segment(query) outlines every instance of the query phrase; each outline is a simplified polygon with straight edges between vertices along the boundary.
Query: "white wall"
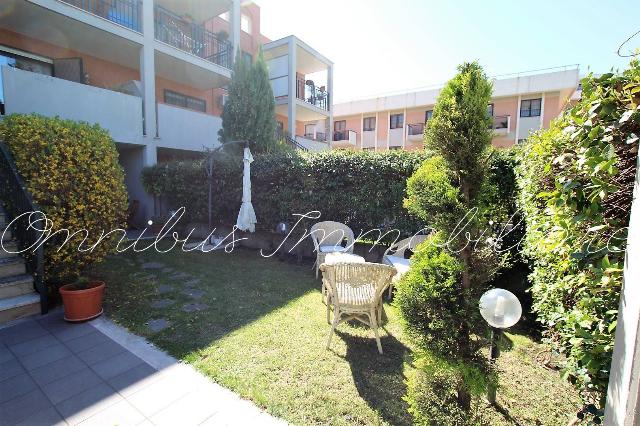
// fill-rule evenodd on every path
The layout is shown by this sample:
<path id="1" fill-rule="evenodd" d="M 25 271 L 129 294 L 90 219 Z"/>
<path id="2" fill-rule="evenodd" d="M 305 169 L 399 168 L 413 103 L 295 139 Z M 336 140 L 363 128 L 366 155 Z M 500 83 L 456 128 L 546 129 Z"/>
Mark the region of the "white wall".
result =
<path id="1" fill-rule="evenodd" d="M 402 146 L 404 128 L 397 128 L 395 129 L 389 129 L 389 146 Z"/>
<path id="2" fill-rule="evenodd" d="M 211 147 L 219 145 L 218 136 L 218 131 L 222 126 L 222 118 L 214 116 L 164 104 L 158 104 L 158 132 L 159 138 L 156 142 L 158 147 L 188 150 L 201 151 L 204 146 Z"/>
<path id="3" fill-rule="evenodd" d="M 142 124 L 142 102 L 140 98 L 109 90 L 73 82 L 6 66 L 1 68 L 4 93 L 6 113 L 36 113 L 50 117 L 58 116 L 61 118 L 87 122 L 91 124 L 97 124 L 109 131 L 115 141 L 127 143 L 142 143 L 143 135 Z"/>
<path id="4" fill-rule="evenodd" d="M 364 131 L 362 134 L 362 147 L 375 147 L 376 132 L 374 131 Z"/>
<path id="5" fill-rule="evenodd" d="M 518 134 L 516 137 L 516 141 L 520 139 L 524 139 L 528 137 L 531 132 L 540 129 L 540 116 L 534 117 L 520 117 L 518 127 Z"/>

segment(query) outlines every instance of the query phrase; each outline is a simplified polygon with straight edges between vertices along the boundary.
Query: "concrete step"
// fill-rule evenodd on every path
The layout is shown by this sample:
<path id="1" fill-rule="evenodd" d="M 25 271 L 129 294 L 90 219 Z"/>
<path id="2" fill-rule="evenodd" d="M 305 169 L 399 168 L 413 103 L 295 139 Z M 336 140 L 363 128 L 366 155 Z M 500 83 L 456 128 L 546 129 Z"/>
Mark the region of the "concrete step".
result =
<path id="1" fill-rule="evenodd" d="M 3 242 L 12 240 L 13 238 L 13 236 L 11 228 L 7 229 L 5 233 L 5 230 L 6 226 L 4 225 L 0 225 L 0 239 L 1 237 Z"/>
<path id="2" fill-rule="evenodd" d="M 0 324 L 1 324 L 31 315 L 35 315 L 40 313 L 40 297 L 38 293 L 33 292 L 28 294 L 11 297 L 10 298 L 0 299 Z"/>
<path id="3" fill-rule="evenodd" d="M 26 274 L 14 276 L 0 278 L 0 299 L 8 298 L 31 293 L 34 291 L 33 276 Z"/>
<path id="4" fill-rule="evenodd" d="M 19 255 L 15 253 L 18 251 L 17 245 L 15 241 L 6 241 L 8 242 L 3 242 L 2 246 L 0 246 L 0 259 L 1 259 L 18 256 Z"/>
<path id="5" fill-rule="evenodd" d="M 21 257 L 15 256 L 0 259 L 0 278 L 9 277 L 11 276 L 22 275 L 26 273 L 26 269 L 24 261 Z"/>

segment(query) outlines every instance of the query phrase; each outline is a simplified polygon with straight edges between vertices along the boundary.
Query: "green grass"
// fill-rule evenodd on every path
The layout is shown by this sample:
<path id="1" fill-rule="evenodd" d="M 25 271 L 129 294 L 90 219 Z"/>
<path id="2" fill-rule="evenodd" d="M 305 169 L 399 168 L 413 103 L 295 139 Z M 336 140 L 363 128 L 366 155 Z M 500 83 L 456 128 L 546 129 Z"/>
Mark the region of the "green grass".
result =
<path id="1" fill-rule="evenodd" d="M 404 373 L 411 367 L 410 346 L 402 331 L 397 311 L 391 306 L 386 307 L 388 319 L 381 337 L 384 355 L 378 354 L 372 332 L 368 328 L 342 323 L 333 339 L 330 351 L 324 350 L 328 331 L 325 308 L 320 299 L 320 281 L 316 280 L 309 264 L 299 265 L 261 257 L 257 252 L 240 250 L 230 253 L 186 253 L 176 250 L 166 254 L 154 252 L 128 253 L 114 257 L 94 268 L 93 273 L 107 282 L 105 309 L 110 318 L 134 332 L 147 338 L 176 357 L 190 363 L 217 382 L 262 406 L 269 412 L 295 424 L 379 424 L 408 425 L 412 422 L 402 397 L 406 390 Z M 492 424 L 566 424 L 578 405 L 577 393 L 556 373 L 535 363 L 535 354 L 545 348 L 526 337 L 512 335 L 513 347 L 501 356 L 498 366 L 503 371 L 498 399 L 499 410 L 486 406 L 485 411 Z M 194 301 L 184 293 L 185 283 L 193 279 L 200 280 L 193 288 L 204 291 L 203 297 L 195 302 L 209 305 L 204 311 L 188 313 L 181 310 L 183 305 Z M 145 325 L 150 319 L 166 318 L 172 326 L 155 334 Z M 173 299 L 176 304 L 162 309 L 153 309 L 150 305 L 155 299 Z M 144 262 L 164 263 L 166 270 L 141 269 Z M 173 285 L 173 292 L 158 296 L 157 290 L 160 285 Z M 189 274 L 180 278 L 170 278 L 175 273 Z"/>

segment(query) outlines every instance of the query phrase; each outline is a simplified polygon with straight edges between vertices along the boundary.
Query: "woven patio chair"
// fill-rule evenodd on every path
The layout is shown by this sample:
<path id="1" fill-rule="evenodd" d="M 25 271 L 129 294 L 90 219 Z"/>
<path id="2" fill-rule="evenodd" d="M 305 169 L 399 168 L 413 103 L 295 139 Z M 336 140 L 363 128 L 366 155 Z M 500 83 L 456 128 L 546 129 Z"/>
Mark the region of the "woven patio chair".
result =
<path id="1" fill-rule="evenodd" d="M 388 286 L 396 271 L 393 267 L 375 263 L 336 263 L 334 264 L 322 264 L 320 268 L 323 274 L 323 279 L 328 287 L 329 296 L 328 301 L 333 307 L 333 320 L 326 348 L 330 348 L 331 339 L 337 326 L 344 321 L 355 319 L 372 328 L 374 332 L 379 353 L 383 354 L 378 329 L 382 308 L 382 294 Z"/>
<path id="2" fill-rule="evenodd" d="M 313 242 L 316 253 L 316 261 L 314 265 L 316 273 L 316 278 L 318 278 L 320 265 L 324 262 L 326 254 L 332 252 L 353 253 L 353 248 L 355 240 L 353 231 L 346 225 L 338 222 L 328 221 L 323 221 L 315 224 L 311 227 L 310 236 Z"/>
<path id="3" fill-rule="evenodd" d="M 385 252 L 382 259 L 382 263 L 388 265 L 392 266 L 396 269 L 396 273 L 389 287 L 388 297 L 391 297 L 394 284 L 410 269 L 410 259 L 405 257 L 406 250 L 410 250 L 415 253 L 416 248 L 427 239 L 430 235 L 414 235 L 414 236 L 404 239 L 390 246 Z"/>

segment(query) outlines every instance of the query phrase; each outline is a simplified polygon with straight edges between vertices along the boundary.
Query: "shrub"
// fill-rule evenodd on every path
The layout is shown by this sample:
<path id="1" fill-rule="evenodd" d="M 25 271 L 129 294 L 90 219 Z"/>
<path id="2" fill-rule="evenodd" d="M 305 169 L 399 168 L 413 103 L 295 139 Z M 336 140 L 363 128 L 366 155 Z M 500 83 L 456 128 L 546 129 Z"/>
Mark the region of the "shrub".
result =
<path id="1" fill-rule="evenodd" d="M 33 115 L 9 115 L 0 124 L 0 137 L 9 148 L 14 158 L 17 167 L 34 199 L 52 222 L 54 232 L 65 227 L 72 233 L 86 228 L 89 236 L 83 248 L 95 243 L 101 234 L 122 226 L 127 212 L 127 194 L 125 189 L 123 172 L 118 162 L 118 155 L 115 145 L 108 132 L 95 125 Z M 51 282 L 61 282 L 72 279 L 87 265 L 102 260 L 112 247 L 106 241 L 90 252 L 79 252 L 78 247 L 84 235 L 79 234 L 58 250 L 59 245 L 66 239 L 65 233 L 58 233 L 45 244 L 45 279 Z M 10 199 L 5 199 L 9 211 L 13 210 Z"/>
<path id="2" fill-rule="evenodd" d="M 381 153 L 331 151 L 319 153 L 302 153 L 255 154 L 251 169 L 252 183 L 252 200 L 258 221 L 257 228 L 264 230 L 273 230 L 276 224 L 283 221 L 291 223 L 298 219 L 291 214 L 319 210 L 322 215 L 320 220 L 334 220 L 348 224 L 356 233 L 387 226 L 401 230 L 404 235 L 411 235 L 420 228 L 419 222 L 408 215 L 402 207 L 402 201 L 406 194 L 406 180 L 428 156 L 424 153 L 398 152 Z M 172 207 L 185 206 L 190 219 L 204 222 L 207 216 L 207 180 L 202 161 L 189 161 L 160 164 L 143 171 L 143 183 L 149 192 L 156 195 L 166 197 Z M 215 159 L 214 170 L 214 215 L 217 223 L 234 224 L 236 219 L 242 196 L 242 165 L 239 158 L 222 154 Z"/>
<path id="3" fill-rule="evenodd" d="M 518 174 L 518 184 L 521 190 L 519 202 L 528 224 L 524 251 L 533 260 L 534 270 L 531 276 L 534 308 L 549 340 L 567 356 L 565 374 L 583 390 L 600 395 L 603 403 L 609 376 L 626 243 L 626 228 L 629 219 L 640 131 L 640 64 L 635 59 L 626 71 L 620 74 L 607 73 L 598 78 L 591 76 L 582 81 L 582 100 L 554 122 L 549 130 L 535 133 L 523 147 Z"/>
<path id="4" fill-rule="evenodd" d="M 465 364 L 436 357 L 431 354 L 422 354 L 415 361 L 415 369 L 409 373 L 407 381 L 407 393 L 404 399 L 409 405 L 409 411 L 413 417 L 415 425 L 422 426 L 445 426 L 476 425 L 482 422 L 480 416 L 476 409 L 489 384 L 487 377 L 483 372 L 476 368 Z M 461 391 L 471 396 L 471 402 L 472 410 L 467 410 L 460 406 L 458 398 Z"/>

